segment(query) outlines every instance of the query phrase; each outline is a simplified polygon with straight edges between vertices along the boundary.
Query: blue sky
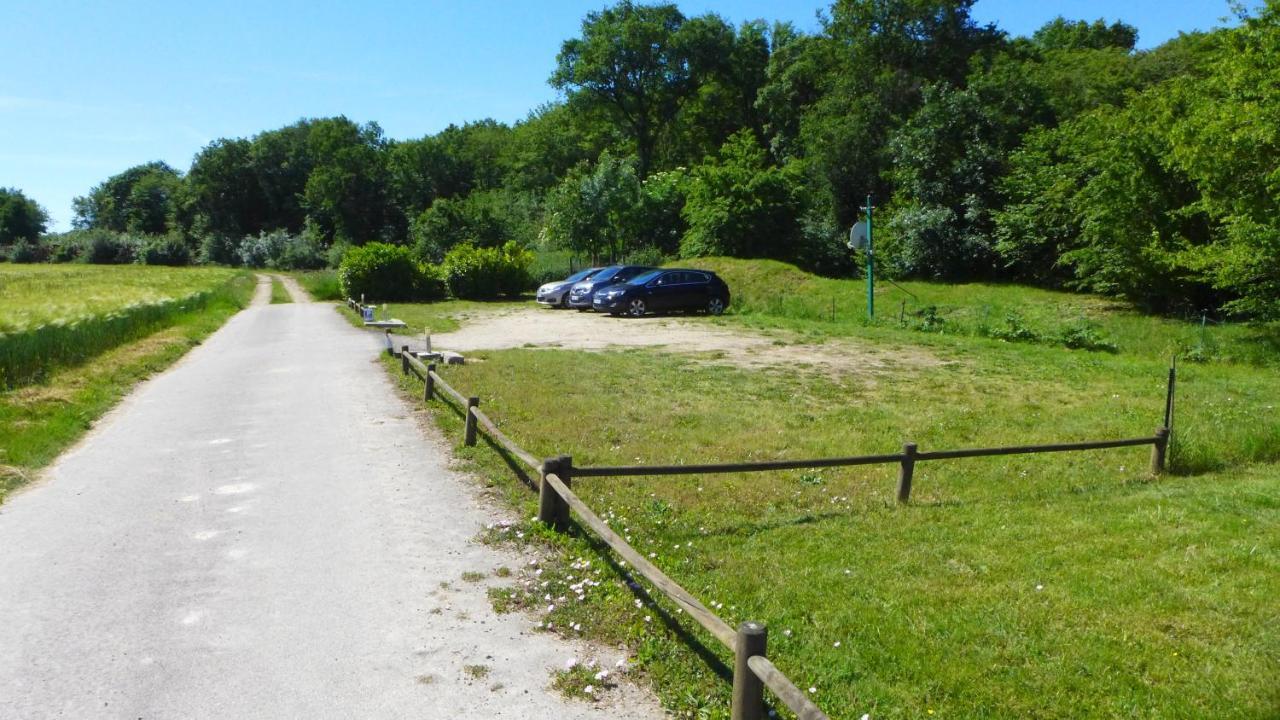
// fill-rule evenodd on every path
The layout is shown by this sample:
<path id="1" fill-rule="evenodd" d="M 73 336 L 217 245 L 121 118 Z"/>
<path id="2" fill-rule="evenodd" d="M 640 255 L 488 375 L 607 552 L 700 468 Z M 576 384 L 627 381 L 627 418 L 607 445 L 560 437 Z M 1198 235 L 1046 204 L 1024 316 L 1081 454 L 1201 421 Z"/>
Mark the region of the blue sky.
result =
<path id="1" fill-rule="evenodd" d="M 377 120 L 390 138 L 411 138 L 438 131 L 450 123 L 490 117 L 512 123 L 556 94 L 546 83 L 562 40 L 577 35 L 582 17 L 605 1 L 552 0 L 370 1 L 358 3 L 318 0 L 273 2 L 230 0 L 215 3 L 37 0 L 0 0 L 0 149 L 0 187 L 18 187 L 49 210 L 56 231 L 70 228 L 71 200 L 113 174 L 145 161 L 162 160 L 185 172 L 198 149 L 217 137 L 247 136 L 303 118 L 344 114 L 356 121 Z M 1154 46 L 1183 30 L 1212 28 L 1229 12 L 1225 0 L 1143 0 L 1123 1 L 977 0 L 973 15 L 1016 35 L 1031 32 L 1052 17 L 1121 19 L 1139 27 L 1141 47 Z M 805 0 L 692 0 L 678 3 L 688 16 L 713 11 L 734 22 L 757 18 L 789 20 L 810 31 L 818 29 L 817 13 L 830 3 Z"/>

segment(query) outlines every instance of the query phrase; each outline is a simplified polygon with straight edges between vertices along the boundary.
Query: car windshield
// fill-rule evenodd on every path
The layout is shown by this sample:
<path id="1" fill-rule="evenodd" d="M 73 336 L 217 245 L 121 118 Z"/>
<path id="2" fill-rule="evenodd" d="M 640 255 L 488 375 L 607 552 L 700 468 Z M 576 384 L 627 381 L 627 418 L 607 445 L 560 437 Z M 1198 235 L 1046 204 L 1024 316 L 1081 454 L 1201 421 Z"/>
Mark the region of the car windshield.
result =
<path id="1" fill-rule="evenodd" d="M 590 278 L 595 283 L 599 283 L 609 280 L 623 268 L 622 266 L 610 266 L 601 270 Z"/>
<path id="2" fill-rule="evenodd" d="M 594 274 L 599 270 L 596 268 L 588 268 L 573 274 L 566 278 L 565 282 L 576 282 L 590 278 Z"/>
<path id="3" fill-rule="evenodd" d="M 636 285 L 643 285 L 661 274 L 662 271 L 658 270 L 650 270 L 652 271 L 645 272 L 631 279 L 627 284 Z"/>

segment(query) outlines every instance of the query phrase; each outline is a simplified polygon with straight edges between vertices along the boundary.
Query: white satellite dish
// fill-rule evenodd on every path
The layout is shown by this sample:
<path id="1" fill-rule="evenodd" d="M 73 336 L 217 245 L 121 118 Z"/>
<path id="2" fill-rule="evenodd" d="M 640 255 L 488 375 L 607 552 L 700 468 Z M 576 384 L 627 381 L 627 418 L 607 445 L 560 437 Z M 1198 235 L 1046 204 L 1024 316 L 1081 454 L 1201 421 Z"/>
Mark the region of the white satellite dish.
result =
<path id="1" fill-rule="evenodd" d="M 848 248 L 855 250 L 865 249 L 868 244 L 868 226 L 865 221 L 861 221 L 854 224 L 849 232 Z"/>

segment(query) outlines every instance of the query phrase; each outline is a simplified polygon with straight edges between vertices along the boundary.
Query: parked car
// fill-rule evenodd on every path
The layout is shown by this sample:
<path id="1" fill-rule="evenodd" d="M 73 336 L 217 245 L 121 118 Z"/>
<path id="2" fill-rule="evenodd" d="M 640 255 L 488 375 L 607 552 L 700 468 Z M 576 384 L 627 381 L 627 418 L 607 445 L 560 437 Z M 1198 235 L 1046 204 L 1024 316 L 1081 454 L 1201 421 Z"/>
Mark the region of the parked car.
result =
<path id="1" fill-rule="evenodd" d="M 568 307 L 568 297 L 571 289 L 575 283 L 588 279 L 600 272 L 603 268 L 594 267 L 581 270 L 562 280 L 544 284 L 538 288 L 536 295 L 536 302 L 551 307 Z"/>
<path id="2" fill-rule="evenodd" d="M 730 292 L 726 283 L 713 272 L 689 269 L 661 269 L 644 273 L 623 284 L 612 285 L 597 292 L 594 302 L 595 310 L 616 316 L 623 314 L 638 317 L 650 312 L 687 311 L 703 311 L 716 316 L 723 313 L 730 304 Z"/>
<path id="3" fill-rule="evenodd" d="M 593 303 L 596 293 L 600 288 L 625 282 L 643 273 L 653 270 L 653 268 L 644 266 L 618 265 L 612 265 L 604 268 L 590 278 L 576 283 L 572 288 L 569 294 L 568 301 L 569 307 L 584 311 L 593 309 Z"/>

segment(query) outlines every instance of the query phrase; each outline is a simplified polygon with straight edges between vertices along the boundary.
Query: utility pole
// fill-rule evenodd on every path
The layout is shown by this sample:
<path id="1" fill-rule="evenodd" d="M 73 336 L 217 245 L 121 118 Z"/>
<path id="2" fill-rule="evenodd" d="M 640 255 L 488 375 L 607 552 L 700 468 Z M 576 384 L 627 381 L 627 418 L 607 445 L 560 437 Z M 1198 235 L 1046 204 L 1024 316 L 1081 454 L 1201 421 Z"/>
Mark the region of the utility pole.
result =
<path id="1" fill-rule="evenodd" d="M 865 207 L 867 230 L 866 263 L 867 291 L 867 310 L 869 319 L 874 320 L 874 261 L 872 231 L 872 196 L 868 194 Z"/>

